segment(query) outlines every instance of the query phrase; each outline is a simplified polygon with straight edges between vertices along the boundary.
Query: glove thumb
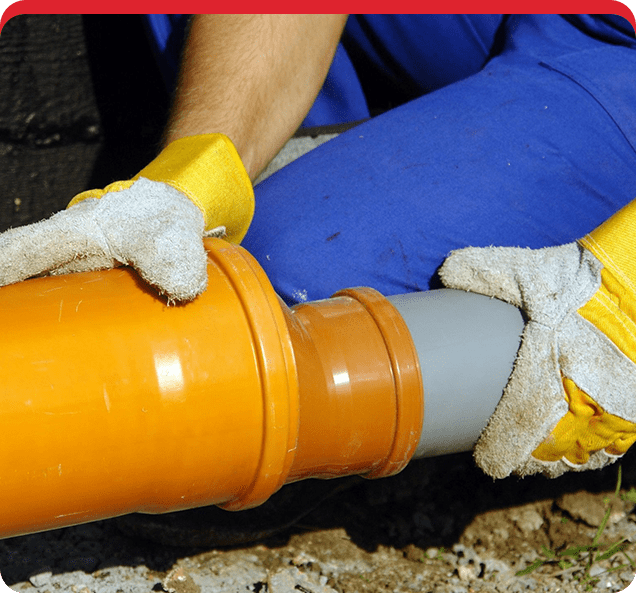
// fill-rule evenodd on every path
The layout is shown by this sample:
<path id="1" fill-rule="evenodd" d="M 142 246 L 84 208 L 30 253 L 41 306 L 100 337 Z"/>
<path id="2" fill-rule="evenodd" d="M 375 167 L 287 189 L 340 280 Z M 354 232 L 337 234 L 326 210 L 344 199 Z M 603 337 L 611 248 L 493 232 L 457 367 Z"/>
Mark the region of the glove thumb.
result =
<path id="1" fill-rule="evenodd" d="M 519 264 L 519 255 L 527 255 L 530 251 L 525 249 L 496 247 L 478 248 L 471 247 L 451 252 L 438 272 L 445 286 L 498 298 L 518 307 L 522 306 L 522 296 L 519 284 L 516 277 Z"/>

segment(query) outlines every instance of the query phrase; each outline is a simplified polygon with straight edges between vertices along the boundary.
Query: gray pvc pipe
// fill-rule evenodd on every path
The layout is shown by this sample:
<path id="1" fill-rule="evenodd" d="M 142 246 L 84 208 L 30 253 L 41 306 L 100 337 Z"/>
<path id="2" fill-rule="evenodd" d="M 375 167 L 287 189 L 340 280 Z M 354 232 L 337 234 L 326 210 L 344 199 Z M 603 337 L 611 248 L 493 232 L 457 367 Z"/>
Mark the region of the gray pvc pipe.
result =
<path id="1" fill-rule="evenodd" d="M 510 375 L 519 345 L 524 323 L 520 310 L 499 300 L 472 293 L 447 289 L 387 297 L 403 317 L 411 333 L 420 361 L 424 390 L 424 417 L 421 434 L 414 458 L 426 457 L 471 450 L 498 403 Z"/>

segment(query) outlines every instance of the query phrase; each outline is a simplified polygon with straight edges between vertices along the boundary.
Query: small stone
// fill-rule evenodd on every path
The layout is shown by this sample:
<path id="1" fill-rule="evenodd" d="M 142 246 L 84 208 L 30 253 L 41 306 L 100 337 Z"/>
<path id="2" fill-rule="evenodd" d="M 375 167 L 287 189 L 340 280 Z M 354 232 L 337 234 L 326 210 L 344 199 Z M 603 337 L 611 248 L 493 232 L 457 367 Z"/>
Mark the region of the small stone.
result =
<path id="1" fill-rule="evenodd" d="M 602 522 L 609 504 L 612 504 L 612 512 L 609 519 L 609 524 L 614 524 L 618 522 L 626 516 L 626 506 L 622 500 L 618 499 L 611 495 L 601 493 L 597 494 L 586 492 L 579 492 L 561 495 L 556 501 L 556 505 L 575 519 L 580 520 L 592 527 L 598 527 Z"/>
<path id="2" fill-rule="evenodd" d="M 496 573 L 500 575 L 506 575 L 512 572 L 512 568 L 504 561 L 499 559 L 491 558 L 487 558 L 483 560 L 484 567 L 484 573 L 489 574 Z"/>
<path id="3" fill-rule="evenodd" d="M 268 593 L 292 593 L 296 587 L 296 581 L 292 575 L 287 570 L 280 570 L 268 577 Z"/>
<path id="4" fill-rule="evenodd" d="M 598 564 L 593 564 L 589 571 L 589 575 L 592 577 L 598 576 L 606 571 L 606 569 L 602 566 Z"/>
<path id="5" fill-rule="evenodd" d="M 502 540 L 508 540 L 510 536 L 509 531 L 506 529 L 502 527 L 497 527 L 492 530 L 492 534 L 498 538 Z"/>
<path id="6" fill-rule="evenodd" d="M 473 566 L 465 565 L 460 565 L 457 569 L 458 575 L 461 581 L 470 581 L 476 579 L 476 574 L 475 570 Z"/>
<path id="7" fill-rule="evenodd" d="M 404 557 L 408 560 L 414 562 L 423 562 L 427 557 L 426 552 L 413 544 L 408 544 L 404 550 Z"/>
<path id="8" fill-rule="evenodd" d="M 290 561 L 292 565 L 297 566 L 309 565 L 317 563 L 317 559 L 309 555 L 305 552 L 301 551 L 293 557 Z M 255 563 L 259 561 L 257 557 L 254 561 Z"/>
<path id="9" fill-rule="evenodd" d="M 636 576 L 633 572 L 629 571 L 624 571 L 619 574 L 619 576 L 625 584 L 632 584 L 636 583 Z"/>
<path id="10" fill-rule="evenodd" d="M 511 517 L 516 525 L 525 536 L 527 536 L 535 532 L 540 529 L 544 522 L 543 517 L 533 508 L 526 509 L 520 509 L 512 514 Z"/>
<path id="11" fill-rule="evenodd" d="M 47 584 L 51 581 L 52 575 L 52 571 L 44 571 L 37 574 L 30 576 L 29 580 L 33 586 L 37 587 L 41 587 Z"/>
<path id="12" fill-rule="evenodd" d="M 166 593 L 200 593 L 200 588 L 194 581 L 190 575 L 182 567 L 178 567 L 171 570 L 162 582 L 162 587 Z"/>

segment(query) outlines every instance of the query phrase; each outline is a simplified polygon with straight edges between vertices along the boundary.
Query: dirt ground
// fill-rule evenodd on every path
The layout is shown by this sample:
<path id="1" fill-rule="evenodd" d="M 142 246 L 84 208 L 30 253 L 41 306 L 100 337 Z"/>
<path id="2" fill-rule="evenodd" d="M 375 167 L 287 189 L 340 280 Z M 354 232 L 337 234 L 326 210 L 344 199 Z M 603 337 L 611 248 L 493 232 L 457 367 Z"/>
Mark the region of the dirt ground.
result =
<path id="1" fill-rule="evenodd" d="M 173 591 L 177 593 L 237 592 L 284 593 L 373 593 L 398 592 L 485 593 L 527 591 L 565 592 L 582 591 L 621 591 L 633 580 L 636 569 L 628 565 L 635 556 L 636 522 L 628 494 L 636 482 L 634 455 L 630 454 L 622 461 L 622 497 L 615 498 L 618 464 L 602 471 L 564 476 L 556 480 L 534 477 L 493 482 L 475 467 L 469 453 L 417 461 L 396 477 L 373 481 L 358 479 L 332 482 L 341 489 L 288 529 L 256 542 L 234 546 L 202 545 L 200 539 L 243 537 L 251 521 L 234 514 L 215 510 L 206 518 L 205 510 L 187 520 L 161 517 L 164 528 L 148 515 L 149 529 L 163 544 L 122 533 L 117 519 L 0 541 L 0 570 L 5 583 L 16 591 L 87 593 Z M 312 484 L 306 483 L 290 494 L 278 495 L 280 513 L 273 515 L 284 518 L 311 507 Z M 592 544 L 609 506 L 611 510 L 594 555 L 610 557 L 590 563 L 585 549 L 567 564 L 562 551 Z M 515 574 L 545 555 L 543 548 L 563 556 L 522 577 Z M 615 553 L 604 544 L 622 541 L 625 549 Z M 222 515 L 222 521 L 211 522 L 215 512 Z M 199 546 L 188 545 L 188 541 L 199 541 Z M 253 514 L 255 526 L 262 520 Z"/>

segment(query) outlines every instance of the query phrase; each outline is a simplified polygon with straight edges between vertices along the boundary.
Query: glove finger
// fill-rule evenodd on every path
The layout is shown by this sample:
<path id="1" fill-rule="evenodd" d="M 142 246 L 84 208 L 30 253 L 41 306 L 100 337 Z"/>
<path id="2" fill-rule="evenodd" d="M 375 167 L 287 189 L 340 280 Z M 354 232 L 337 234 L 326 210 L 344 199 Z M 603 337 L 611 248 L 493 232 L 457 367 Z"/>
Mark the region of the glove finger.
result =
<path id="1" fill-rule="evenodd" d="M 569 310 L 576 309 L 588 301 L 598 288 L 600 281 L 599 270 L 600 264 L 591 254 L 573 242 L 562 246 L 536 249 L 490 247 L 486 248 L 469 248 L 452 252 L 440 270 L 440 275 L 444 283 L 449 287 L 475 292 L 498 298 L 524 309 L 530 318 L 547 323 L 551 320 L 558 322 Z"/>
<path id="2" fill-rule="evenodd" d="M 51 272 L 79 258 L 94 255 L 104 258 L 108 248 L 103 235 L 91 220 L 90 207 L 76 211 L 68 210 L 62 211 L 43 221 L 22 227 L 11 229 L 0 235 L 0 285 L 11 284 L 45 272 Z"/>
<path id="3" fill-rule="evenodd" d="M 518 307 L 522 306 L 522 294 L 517 278 L 520 257 L 526 255 L 530 251 L 514 248 L 502 248 L 498 247 L 476 248 L 470 247 L 451 252 L 440 269 L 439 274 L 444 284 L 448 287 L 496 297 Z"/>
<path id="4" fill-rule="evenodd" d="M 125 260 L 134 267 L 144 280 L 155 287 L 159 293 L 165 295 L 169 302 L 176 301 L 190 301 L 203 292 L 207 285 L 207 255 L 204 248 L 201 236 L 191 232 L 187 235 L 180 233 L 178 243 L 174 242 L 173 232 L 167 232 L 161 235 L 148 237 L 143 247 L 135 249 L 133 253 L 124 253 Z"/>
<path id="5" fill-rule="evenodd" d="M 142 178 L 134 183 L 130 189 L 110 194 L 100 200 L 100 219 L 104 233 L 114 257 L 119 261 L 133 266 L 144 280 L 153 286 L 171 302 L 192 300 L 204 290 L 207 284 L 207 255 L 203 246 L 204 220 L 200 209 L 179 191 L 162 183 L 150 181 Z"/>
<path id="6" fill-rule="evenodd" d="M 522 475 L 536 471 L 524 468 L 531 454 L 544 439 L 567 411 L 567 405 L 563 397 L 563 389 L 558 368 L 557 351 L 554 333 L 539 324 L 528 323 L 524 331 L 514 370 L 497 407 L 475 448 L 475 461 L 486 473 L 496 478 L 505 478 L 513 472 Z"/>

